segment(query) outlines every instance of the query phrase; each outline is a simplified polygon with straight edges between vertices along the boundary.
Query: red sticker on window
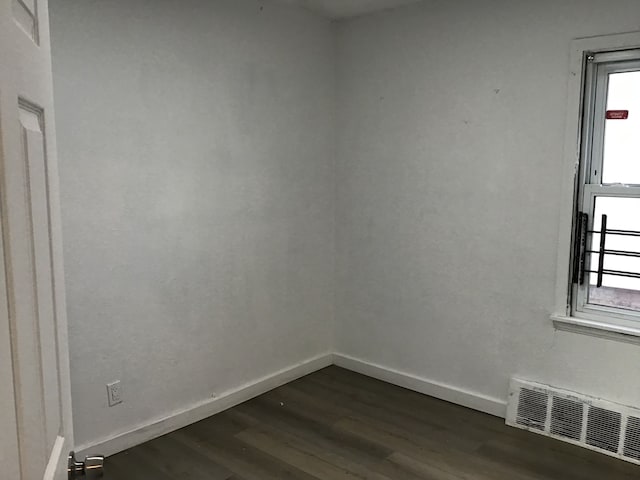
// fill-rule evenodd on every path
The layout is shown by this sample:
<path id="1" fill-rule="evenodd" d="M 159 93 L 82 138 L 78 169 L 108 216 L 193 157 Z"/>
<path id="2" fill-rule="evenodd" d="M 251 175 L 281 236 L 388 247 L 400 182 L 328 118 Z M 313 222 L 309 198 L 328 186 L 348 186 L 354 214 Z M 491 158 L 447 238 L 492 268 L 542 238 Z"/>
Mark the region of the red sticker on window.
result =
<path id="1" fill-rule="evenodd" d="M 629 115 L 629 110 L 608 110 L 606 113 L 606 119 L 619 120 L 623 120 L 628 119 Z"/>

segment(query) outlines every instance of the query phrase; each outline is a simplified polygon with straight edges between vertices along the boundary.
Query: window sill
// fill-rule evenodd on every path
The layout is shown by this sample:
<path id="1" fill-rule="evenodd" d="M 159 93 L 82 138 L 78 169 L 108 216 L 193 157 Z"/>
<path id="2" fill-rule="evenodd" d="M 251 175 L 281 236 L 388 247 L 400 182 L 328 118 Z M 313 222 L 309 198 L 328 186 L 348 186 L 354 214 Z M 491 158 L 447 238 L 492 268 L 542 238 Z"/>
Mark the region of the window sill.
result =
<path id="1" fill-rule="evenodd" d="M 634 327 L 612 323 L 601 320 L 594 320 L 558 315 L 551 315 L 551 320 L 553 321 L 554 327 L 558 330 L 583 334 L 611 340 L 626 342 L 640 345 L 640 327 Z"/>

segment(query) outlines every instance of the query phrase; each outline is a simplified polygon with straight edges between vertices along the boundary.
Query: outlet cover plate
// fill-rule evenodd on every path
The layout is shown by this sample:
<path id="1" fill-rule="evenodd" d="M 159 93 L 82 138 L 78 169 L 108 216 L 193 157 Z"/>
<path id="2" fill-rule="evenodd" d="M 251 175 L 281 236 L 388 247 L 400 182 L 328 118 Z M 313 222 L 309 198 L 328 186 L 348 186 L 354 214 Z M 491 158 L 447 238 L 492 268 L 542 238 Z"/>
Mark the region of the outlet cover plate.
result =
<path id="1" fill-rule="evenodd" d="M 122 390 L 121 383 L 119 380 L 114 382 L 107 384 L 108 403 L 109 407 L 112 407 L 119 404 L 123 402 L 122 397 Z"/>

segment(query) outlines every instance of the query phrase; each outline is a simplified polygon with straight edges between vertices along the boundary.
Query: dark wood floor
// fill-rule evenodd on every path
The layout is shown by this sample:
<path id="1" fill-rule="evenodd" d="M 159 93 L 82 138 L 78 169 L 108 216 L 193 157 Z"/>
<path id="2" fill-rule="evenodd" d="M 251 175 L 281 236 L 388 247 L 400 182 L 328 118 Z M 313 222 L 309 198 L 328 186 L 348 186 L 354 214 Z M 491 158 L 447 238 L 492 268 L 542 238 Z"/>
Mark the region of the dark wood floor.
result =
<path id="1" fill-rule="evenodd" d="M 441 401 L 335 367 L 329 367 L 208 419 L 109 458 L 106 462 L 106 480 L 277 480 L 290 479 L 461 480 L 616 480 L 640 478 L 639 467 L 577 447 L 505 426 L 503 420 Z"/>

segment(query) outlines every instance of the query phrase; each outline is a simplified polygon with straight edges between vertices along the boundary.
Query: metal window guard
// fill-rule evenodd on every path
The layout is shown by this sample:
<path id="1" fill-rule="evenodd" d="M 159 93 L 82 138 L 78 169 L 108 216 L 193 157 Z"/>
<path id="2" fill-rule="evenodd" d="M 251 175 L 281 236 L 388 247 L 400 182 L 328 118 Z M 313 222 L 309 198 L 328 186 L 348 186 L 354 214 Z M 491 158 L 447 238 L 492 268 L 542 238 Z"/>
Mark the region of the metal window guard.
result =
<path id="1" fill-rule="evenodd" d="M 588 215 L 584 213 L 580 213 L 577 227 L 578 231 L 575 260 L 576 264 L 574 270 L 577 278 L 574 277 L 574 283 L 584 284 L 584 278 L 586 273 L 592 273 L 597 274 L 597 281 L 596 286 L 601 288 L 604 275 L 610 275 L 631 278 L 640 278 L 640 272 L 633 272 L 605 269 L 604 264 L 605 255 L 623 256 L 640 258 L 640 252 L 609 249 L 606 249 L 606 239 L 608 235 L 640 237 L 640 231 L 613 229 L 607 229 L 607 215 L 602 215 L 600 230 L 588 230 Z M 587 249 L 587 234 L 600 234 L 600 240 L 598 250 L 591 250 Z M 598 266 L 597 270 L 586 269 L 586 254 L 598 254 Z"/>

